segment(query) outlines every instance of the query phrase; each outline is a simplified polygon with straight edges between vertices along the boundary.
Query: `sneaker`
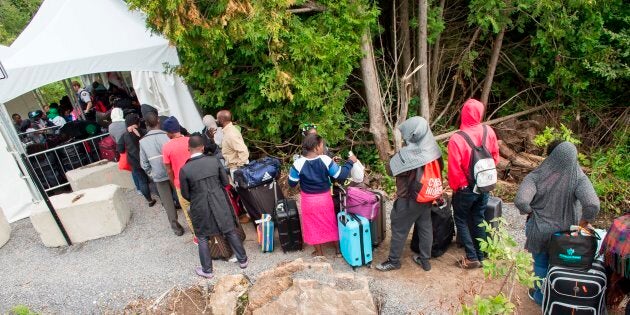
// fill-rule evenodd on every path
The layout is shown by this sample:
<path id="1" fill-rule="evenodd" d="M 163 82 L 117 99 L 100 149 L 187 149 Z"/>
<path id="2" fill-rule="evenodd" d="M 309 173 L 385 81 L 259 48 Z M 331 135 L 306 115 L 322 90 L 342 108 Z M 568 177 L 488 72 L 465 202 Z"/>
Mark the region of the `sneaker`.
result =
<path id="1" fill-rule="evenodd" d="M 198 275 L 205 278 L 210 279 L 214 277 L 213 273 L 207 273 L 203 271 L 202 267 L 196 267 L 195 270 L 197 275 Z"/>
<path id="2" fill-rule="evenodd" d="M 182 236 L 184 233 L 184 229 L 180 227 L 179 229 L 175 228 L 173 229 L 173 233 L 177 236 Z"/>
<path id="3" fill-rule="evenodd" d="M 532 288 L 531 288 L 529 289 L 528 290 L 528 296 L 531 300 L 535 302 L 534 293 L 535 295 L 536 290 Z"/>
<path id="4" fill-rule="evenodd" d="M 396 270 L 401 268 L 400 265 L 397 265 L 393 263 L 390 259 L 389 259 L 384 262 L 376 266 L 376 269 L 380 271 L 387 271 Z"/>
<path id="5" fill-rule="evenodd" d="M 233 263 L 237 263 L 238 261 L 236 257 L 237 256 L 232 256 L 228 261 L 228 262 Z"/>
<path id="6" fill-rule="evenodd" d="M 157 201 L 154 199 L 152 199 L 152 200 L 148 202 L 148 205 L 149 207 L 153 207 L 155 205 Z"/>
<path id="7" fill-rule="evenodd" d="M 240 268 L 243 269 L 247 268 L 248 266 L 248 260 L 247 260 L 244 262 L 239 263 Z"/>
<path id="8" fill-rule="evenodd" d="M 195 245 L 199 245 L 198 238 L 195 236 L 193 236 L 193 242 Z"/>
<path id="9" fill-rule="evenodd" d="M 430 271 L 431 269 L 431 265 L 429 261 L 429 259 L 422 259 L 418 256 L 414 256 L 413 259 L 415 263 L 421 266 L 424 271 Z"/>
<path id="10" fill-rule="evenodd" d="M 480 262 L 476 260 L 472 261 L 467 259 L 468 258 L 464 258 L 458 261 L 458 265 L 463 269 L 475 269 L 480 267 L 481 266 Z"/>
<path id="11" fill-rule="evenodd" d="M 245 215 L 241 215 L 239 218 L 239 223 L 244 224 L 248 223 L 252 220 L 248 217 L 250 216 Z"/>
<path id="12" fill-rule="evenodd" d="M 136 190 L 137 195 L 143 196 L 143 194 L 140 190 Z"/>

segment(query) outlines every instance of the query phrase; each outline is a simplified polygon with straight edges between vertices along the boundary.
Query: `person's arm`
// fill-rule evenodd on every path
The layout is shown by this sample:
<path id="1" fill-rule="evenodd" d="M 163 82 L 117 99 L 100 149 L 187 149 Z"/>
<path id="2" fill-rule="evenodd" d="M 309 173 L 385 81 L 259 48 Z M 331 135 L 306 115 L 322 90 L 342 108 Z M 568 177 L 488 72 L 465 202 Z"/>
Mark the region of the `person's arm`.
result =
<path id="1" fill-rule="evenodd" d="M 85 113 L 90 112 L 91 108 L 92 110 L 93 105 L 90 94 L 88 92 L 84 90 L 81 94 L 80 96 L 85 103 L 87 103 Z"/>
<path id="2" fill-rule="evenodd" d="M 448 159 L 447 157 L 448 165 L 447 164 L 448 170 L 447 174 L 449 185 L 453 191 L 455 191 L 460 188 L 457 183 L 456 178 L 468 177 L 464 173 L 461 167 L 461 156 L 460 151 L 454 138 L 457 135 L 453 135 L 449 141 L 447 146 L 448 152 Z"/>
<path id="3" fill-rule="evenodd" d="M 119 154 L 125 153 L 125 140 L 124 142 L 125 135 L 123 134 L 119 139 L 117 143 L 117 150 Z"/>
<path id="4" fill-rule="evenodd" d="M 219 174 L 219 178 L 222 185 L 224 187 L 228 186 L 230 184 L 229 179 L 227 173 L 225 169 L 218 158 L 216 158 L 217 162 L 217 165 Z"/>
<path id="5" fill-rule="evenodd" d="M 151 166 L 149 162 L 148 158 L 144 149 L 143 148 L 142 144 L 140 144 L 140 159 L 141 167 L 146 173 L 147 174 L 151 174 Z"/>
<path id="6" fill-rule="evenodd" d="M 179 175 L 180 183 L 180 188 L 181 194 L 184 199 L 188 201 L 190 201 L 190 192 L 188 180 L 184 171 L 183 167 L 180 171 Z M 172 174 L 172 169 L 171 172 Z"/>
<path id="7" fill-rule="evenodd" d="M 214 154 L 216 151 L 218 147 L 213 138 L 213 134 L 208 131 L 205 136 L 204 139 L 204 153 L 207 154 Z"/>
<path id="8" fill-rule="evenodd" d="M 173 186 L 174 187 L 175 187 L 174 176 L 174 172 L 170 163 L 168 164 L 164 164 L 165 166 L 166 171 L 170 181 Z M 180 186 L 181 184 L 181 177 L 180 179 Z"/>
<path id="9" fill-rule="evenodd" d="M 170 155 L 169 152 L 170 152 L 167 148 L 167 144 L 164 144 L 163 149 L 162 147 L 163 161 L 164 165 L 168 176 L 172 186 L 175 187 L 174 176 L 174 172 L 171 163 Z"/>
<path id="10" fill-rule="evenodd" d="M 592 184 L 586 175 L 585 175 L 580 168 L 579 172 L 578 179 L 577 187 L 575 191 L 575 196 L 582 205 L 582 217 L 580 223 L 580 225 L 584 227 L 594 220 L 599 212 L 600 208 L 600 201 L 594 188 Z"/>
<path id="11" fill-rule="evenodd" d="M 353 165 L 357 160 L 356 156 L 351 156 L 346 162 L 343 166 L 340 166 L 331 160 L 328 168 L 329 172 L 329 176 L 339 181 L 344 181 L 350 174 Z"/>
<path id="12" fill-rule="evenodd" d="M 514 200 L 514 204 L 519 210 L 521 214 L 526 215 L 530 214 L 532 212 L 531 203 L 533 199 L 537 192 L 537 189 L 533 178 L 531 175 L 527 175 L 524 179 L 519 188 L 516 195 Z"/>
<path id="13" fill-rule="evenodd" d="M 292 165 L 289 172 L 288 183 L 290 187 L 296 187 L 299 182 L 299 173 L 295 167 L 293 166 Z"/>
<path id="14" fill-rule="evenodd" d="M 487 143 L 487 147 L 491 154 L 496 165 L 499 163 L 500 159 L 500 155 L 498 141 L 496 134 L 492 128 L 488 126 L 485 128 L 487 128 L 493 132 L 489 133 L 489 143 Z"/>
<path id="15" fill-rule="evenodd" d="M 238 158 L 238 162 L 244 164 L 248 161 L 249 157 L 249 152 L 247 146 L 246 146 L 242 137 L 238 137 L 238 139 L 233 139 L 232 143 L 232 147 L 234 151 L 235 151 Z"/>

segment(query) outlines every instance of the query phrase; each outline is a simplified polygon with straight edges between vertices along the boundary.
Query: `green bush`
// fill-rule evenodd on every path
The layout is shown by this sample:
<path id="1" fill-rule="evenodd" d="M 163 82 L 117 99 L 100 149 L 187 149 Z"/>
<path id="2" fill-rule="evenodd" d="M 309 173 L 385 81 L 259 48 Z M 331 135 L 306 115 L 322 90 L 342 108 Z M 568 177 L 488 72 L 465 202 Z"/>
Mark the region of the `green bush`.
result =
<path id="1" fill-rule="evenodd" d="M 589 177 L 601 201 L 601 209 L 619 215 L 630 206 L 630 159 L 627 158 L 630 153 L 630 136 L 624 131 L 616 132 L 613 146 L 607 149 L 599 149 L 592 154 L 591 160 Z"/>
<path id="2" fill-rule="evenodd" d="M 23 305 L 16 305 L 18 306 L 14 306 L 10 311 L 9 314 L 14 315 L 38 315 L 38 313 L 31 311 L 27 306 Z"/>

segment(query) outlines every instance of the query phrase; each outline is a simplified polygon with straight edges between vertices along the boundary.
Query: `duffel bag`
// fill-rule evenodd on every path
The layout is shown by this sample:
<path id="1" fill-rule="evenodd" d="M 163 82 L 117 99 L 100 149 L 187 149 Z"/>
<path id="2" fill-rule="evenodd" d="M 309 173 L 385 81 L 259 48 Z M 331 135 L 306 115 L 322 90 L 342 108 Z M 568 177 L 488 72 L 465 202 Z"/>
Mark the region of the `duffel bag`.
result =
<path id="1" fill-rule="evenodd" d="M 250 162 L 234 172 L 234 181 L 237 187 L 246 189 L 258 186 L 272 181 L 273 180 L 278 178 L 280 174 L 280 160 L 270 157 L 265 157 L 260 159 Z"/>

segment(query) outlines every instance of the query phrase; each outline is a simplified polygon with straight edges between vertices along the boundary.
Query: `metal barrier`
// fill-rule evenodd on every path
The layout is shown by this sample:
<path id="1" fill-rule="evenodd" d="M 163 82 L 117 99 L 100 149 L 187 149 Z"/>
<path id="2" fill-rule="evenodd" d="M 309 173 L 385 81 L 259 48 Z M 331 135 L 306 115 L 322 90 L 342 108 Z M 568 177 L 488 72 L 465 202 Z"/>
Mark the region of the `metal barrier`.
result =
<path id="1" fill-rule="evenodd" d="M 35 174 L 36 180 L 40 182 L 46 193 L 49 197 L 52 191 L 70 185 L 65 174 L 67 172 L 101 160 L 99 149 L 99 143 L 105 137 L 109 136 L 109 132 L 100 135 L 85 139 L 72 142 L 39 152 L 27 155 L 28 164 Z"/>

